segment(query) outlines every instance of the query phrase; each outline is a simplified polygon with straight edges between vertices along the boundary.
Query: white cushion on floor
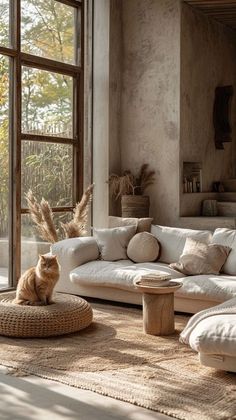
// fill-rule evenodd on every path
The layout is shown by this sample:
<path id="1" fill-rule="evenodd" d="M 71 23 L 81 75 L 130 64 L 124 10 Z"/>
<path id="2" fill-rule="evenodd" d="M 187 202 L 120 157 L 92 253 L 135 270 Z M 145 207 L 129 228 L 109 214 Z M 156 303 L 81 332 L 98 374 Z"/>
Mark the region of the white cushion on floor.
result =
<path id="1" fill-rule="evenodd" d="M 236 314 L 227 314 L 223 315 L 217 315 L 209 317 L 199 322 L 199 323 L 192 332 L 190 337 L 189 344 L 195 351 L 208 354 L 223 354 L 231 356 L 236 356 Z"/>
<path id="2" fill-rule="evenodd" d="M 105 261 L 93 261 L 78 267 L 70 272 L 70 278 L 72 282 L 82 285 L 105 286 L 109 286 L 115 288 L 129 290 L 134 288 L 133 281 L 137 279 L 141 275 L 152 272 L 156 270 L 169 274 L 171 274 L 172 278 L 182 278 L 183 274 L 171 269 L 168 265 L 159 263 L 134 263 L 129 260 L 122 260 L 113 262 Z"/>

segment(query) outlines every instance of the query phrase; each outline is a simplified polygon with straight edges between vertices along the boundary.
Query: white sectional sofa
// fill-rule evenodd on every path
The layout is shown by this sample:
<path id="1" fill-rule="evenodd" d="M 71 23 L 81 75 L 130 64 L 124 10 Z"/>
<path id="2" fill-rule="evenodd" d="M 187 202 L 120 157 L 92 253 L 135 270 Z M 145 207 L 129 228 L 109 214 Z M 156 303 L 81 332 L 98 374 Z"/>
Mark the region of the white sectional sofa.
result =
<path id="1" fill-rule="evenodd" d="M 227 229 L 217 229 L 213 234 L 209 231 L 176 228 L 152 225 L 151 232 L 157 238 L 161 245 L 161 253 L 158 261 L 150 263 L 135 263 L 127 259 L 112 262 L 99 260 L 99 250 L 96 240 L 92 237 L 86 237 L 67 239 L 54 244 L 51 251 L 58 256 L 62 268 L 60 278 L 56 288 L 57 291 L 127 303 L 141 304 L 141 296 L 132 283 L 139 276 L 154 270 L 159 270 L 171 274 L 172 279 L 183 284 L 181 288 L 175 293 L 175 310 L 188 313 L 195 313 L 226 301 L 236 296 L 236 231 Z M 202 242 L 208 243 L 212 242 L 230 246 L 232 249 L 220 275 L 209 275 L 185 276 L 181 273 L 169 267 L 169 264 L 178 261 L 184 247 L 187 236 Z"/>

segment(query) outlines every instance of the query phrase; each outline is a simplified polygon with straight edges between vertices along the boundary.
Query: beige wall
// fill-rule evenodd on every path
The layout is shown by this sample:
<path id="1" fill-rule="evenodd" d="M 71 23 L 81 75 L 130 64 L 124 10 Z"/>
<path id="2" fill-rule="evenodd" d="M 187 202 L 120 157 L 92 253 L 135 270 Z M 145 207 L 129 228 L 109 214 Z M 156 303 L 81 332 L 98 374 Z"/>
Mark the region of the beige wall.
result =
<path id="1" fill-rule="evenodd" d="M 215 150 L 212 117 L 215 87 L 220 84 L 235 84 L 236 66 L 235 60 L 236 54 L 235 33 L 198 12 L 177 0 L 110 0 L 109 102 L 109 173 L 122 171 L 126 169 L 137 171 L 143 163 L 149 163 L 156 171 L 156 183 L 147 192 L 150 196 L 151 202 L 150 215 L 154 218 L 154 222 L 166 225 L 177 225 L 180 212 L 180 198 L 182 198 L 182 179 L 181 175 L 182 161 L 203 161 L 203 171 L 204 189 L 209 190 L 212 182 L 235 175 L 235 156 L 236 138 L 232 144 L 225 144 L 225 151 Z M 117 214 L 116 207 L 110 203 L 110 214 Z M 233 107 L 235 111 L 236 85 Z M 236 133 L 235 118 L 233 132 Z"/>
<path id="2" fill-rule="evenodd" d="M 108 222 L 109 204 L 109 195 L 107 181 L 109 174 L 109 143 L 110 139 L 109 132 L 109 75 L 110 35 L 110 0 L 96 0 L 94 3 L 94 28 L 93 51 L 93 145 L 92 149 L 93 163 L 93 182 L 95 183 L 93 205 L 93 226 L 98 227 L 106 227 Z"/>
<path id="3" fill-rule="evenodd" d="M 121 159 L 122 169 L 138 170 L 143 163 L 149 163 L 156 171 L 156 184 L 150 187 L 148 193 L 151 199 L 151 206 L 150 213 L 156 223 L 174 225 L 179 213 L 179 169 L 180 93 L 180 4 L 178 0 L 122 0 L 123 55 L 120 140 L 121 146 Z"/>
<path id="4" fill-rule="evenodd" d="M 181 60 L 181 134 L 180 139 L 181 161 L 202 161 L 203 191 L 211 191 L 212 182 L 229 178 L 235 175 L 235 159 L 236 125 L 235 110 L 234 114 L 233 142 L 224 144 L 224 150 L 216 150 L 214 142 L 213 111 L 215 88 L 219 85 L 233 85 L 236 94 L 236 33 L 183 3 L 182 12 Z M 232 109 L 236 110 L 235 94 Z"/>
<path id="5" fill-rule="evenodd" d="M 120 173 L 121 169 L 120 131 L 120 113 L 121 91 L 121 80 L 122 58 L 122 33 L 121 10 L 121 4 L 120 0 L 110 0 L 110 55 L 109 62 L 110 70 L 109 93 L 109 169 L 109 173 Z M 117 215 L 119 214 L 119 207 L 115 201 L 110 198 L 110 207 L 109 205 L 110 214 Z"/>

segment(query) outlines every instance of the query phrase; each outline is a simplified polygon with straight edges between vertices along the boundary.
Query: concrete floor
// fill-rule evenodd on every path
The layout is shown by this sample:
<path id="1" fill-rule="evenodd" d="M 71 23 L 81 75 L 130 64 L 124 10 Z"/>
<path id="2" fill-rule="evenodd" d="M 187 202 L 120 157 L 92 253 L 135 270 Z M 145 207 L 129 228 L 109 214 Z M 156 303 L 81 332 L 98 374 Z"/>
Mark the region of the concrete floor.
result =
<path id="1" fill-rule="evenodd" d="M 71 387 L 55 382 L 42 379 L 34 376 L 22 377 L 16 377 L 6 374 L 6 368 L 0 366 L 0 420 L 43 420 L 47 419 L 60 420 L 70 419 L 83 420 L 119 420 L 123 419 L 132 420 L 168 420 L 173 418 L 142 408 L 107 397 L 105 397 L 90 391 L 86 391 Z"/>

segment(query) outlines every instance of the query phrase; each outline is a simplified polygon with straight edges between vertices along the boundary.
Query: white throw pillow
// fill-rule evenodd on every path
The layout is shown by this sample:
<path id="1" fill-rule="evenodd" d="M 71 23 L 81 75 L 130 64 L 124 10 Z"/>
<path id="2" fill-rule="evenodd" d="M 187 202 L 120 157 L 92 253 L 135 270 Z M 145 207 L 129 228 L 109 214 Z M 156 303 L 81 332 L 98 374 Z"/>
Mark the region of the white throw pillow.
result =
<path id="1" fill-rule="evenodd" d="M 150 262 L 156 261 L 158 257 L 160 249 L 158 241 L 155 236 L 150 233 L 146 232 L 140 232 L 135 235 L 129 242 L 127 250 L 127 254 L 128 258 L 137 263 L 141 263 Z"/>
<path id="2" fill-rule="evenodd" d="M 106 261 L 114 261 L 118 260 L 127 259 L 127 247 L 129 242 L 136 232 L 136 226 L 125 226 L 127 227 L 122 227 L 107 229 L 99 229 L 93 228 L 93 235 L 97 241 L 100 253 L 102 259 Z"/>
<path id="3" fill-rule="evenodd" d="M 145 232 L 150 232 L 151 228 L 151 224 L 153 220 L 153 218 L 125 218 L 113 216 L 109 216 L 109 228 L 119 227 L 126 226 L 137 226 L 137 233 L 147 231 Z"/>
<path id="4" fill-rule="evenodd" d="M 215 230 L 215 231 L 212 238 L 212 243 L 229 246 L 231 249 L 231 251 L 222 269 L 222 271 L 226 274 L 232 275 L 236 275 L 236 230 L 233 230 L 225 228 L 219 228 Z"/>
<path id="5" fill-rule="evenodd" d="M 210 231 L 204 231 L 188 229 L 169 227 L 156 225 L 152 225 L 151 229 L 151 233 L 157 238 L 160 243 L 161 247 L 161 252 L 159 260 L 161 262 L 170 264 L 178 261 L 183 251 L 185 244 L 186 238 L 189 237 L 196 240 L 201 242 L 208 243 L 211 241 L 212 235 Z"/>

